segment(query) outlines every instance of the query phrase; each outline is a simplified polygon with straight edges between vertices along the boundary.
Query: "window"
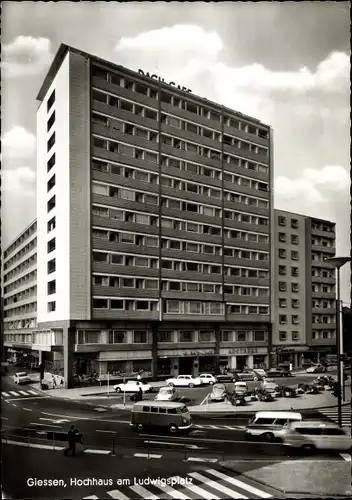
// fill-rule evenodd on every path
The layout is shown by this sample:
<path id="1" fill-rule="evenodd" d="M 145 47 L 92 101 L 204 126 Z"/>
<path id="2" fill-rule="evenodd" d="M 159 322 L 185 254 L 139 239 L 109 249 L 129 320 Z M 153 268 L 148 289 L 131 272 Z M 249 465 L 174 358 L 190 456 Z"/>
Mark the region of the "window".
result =
<path id="1" fill-rule="evenodd" d="M 193 338 L 193 332 L 191 331 L 180 331 L 179 336 L 179 342 L 192 342 Z"/>
<path id="2" fill-rule="evenodd" d="M 278 219 L 279 225 L 282 226 L 286 226 L 286 218 L 282 216 L 279 216 Z"/>
<path id="3" fill-rule="evenodd" d="M 107 309 L 108 307 L 108 300 L 106 299 L 94 299 L 93 297 L 93 308 L 100 309 Z"/>
<path id="4" fill-rule="evenodd" d="M 122 310 L 124 309 L 124 304 L 123 300 L 113 300 L 112 298 L 110 305 L 111 309 L 115 309 Z M 94 305 L 93 306 L 94 308 Z"/>
<path id="5" fill-rule="evenodd" d="M 292 324 L 299 324 L 299 316 L 297 315 L 292 315 L 292 319 L 291 317 Z"/>
<path id="6" fill-rule="evenodd" d="M 286 233 L 284 233 L 280 232 L 279 235 L 279 241 L 282 242 L 286 242 Z"/>
<path id="7" fill-rule="evenodd" d="M 254 341 L 265 341 L 265 331 L 254 331 Z"/>
<path id="8" fill-rule="evenodd" d="M 47 112 L 49 112 L 49 111 L 55 102 L 55 91 L 54 89 L 50 96 L 47 102 Z"/>
<path id="9" fill-rule="evenodd" d="M 124 331 L 109 331 L 109 339 L 108 343 L 111 344 L 116 344 L 125 343 L 126 341 L 126 332 Z"/>
<path id="10" fill-rule="evenodd" d="M 47 283 L 47 294 L 50 295 L 56 293 L 56 282 L 57 281 L 53 280 Z"/>
<path id="11" fill-rule="evenodd" d="M 285 249 L 279 249 L 279 258 L 286 259 L 287 253 Z"/>
<path id="12" fill-rule="evenodd" d="M 291 299 L 291 302 L 292 308 L 299 308 L 299 306 L 300 304 L 298 299 Z"/>
<path id="13" fill-rule="evenodd" d="M 143 224 L 148 225 L 150 224 L 150 217 L 148 215 L 140 214 L 136 214 L 135 218 L 135 222 L 139 224 Z"/>
<path id="14" fill-rule="evenodd" d="M 286 275 L 287 273 L 286 268 L 287 270 L 286 266 L 279 266 L 279 274 L 282 275 Z"/>
<path id="15" fill-rule="evenodd" d="M 48 173 L 55 164 L 55 152 L 48 161 L 47 164 L 47 171 Z"/>
<path id="16" fill-rule="evenodd" d="M 55 110 L 50 117 L 47 123 L 47 130 L 49 133 L 49 131 L 53 125 L 55 121 Z"/>
<path id="17" fill-rule="evenodd" d="M 202 331 L 202 329 L 199 333 L 199 341 L 202 342 L 209 342 L 214 341 L 214 332 L 212 331 Z"/>
<path id="18" fill-rule="evenodd" d="M 56 221 L 54 216 L 52 219 L 47 222 L 47 231 L 48 233 L 55 229 L 56 225 Z"/>
<path id="19" fill-rule="evenodd" d="M 221 334 L 221 340 L 224 342 L 232 342 L 233 340 L 233 331 L 222 331 Z"/>
<path id="20" fill-rule="evenodd" d="M 297 341 L 301 338 L 300 337 L 299 331 L 292 331 L 292 339 L 293 341 Z"/>
<path id="21" fill-rule="evenodd" d="M 245 342 L 247 337 L 247 332 L 245 331 L 238 331 L 237 334 L 237 341 L 240 342 Z"/>
<path id="22" fill-rule="evenodd" d="M 171 331 L 159 331 L 158 334 L 158 342 L 173 342 L 173 332 Z"/>
<path id="23" fill-rule="evenodd" d="M 279 323 L 282 324 L 287 324 L 287 315 L 279 315 Z"/>
<path id="24" fill-rule="evenodd" d="M 92 188 L 92 193 L 100 195 L 104 195 L 106 196 L 109 194 L 108 187 L 109 186 L 101 184 L 95 183 L 93 181 Z"/>
<path id="25" fill-rule="evenodd" d="M 201 303 L 199 302 L 194 302 L 192 301 L 188 303 L 189 309 L 189 314 L 201 314 Z"/>
<path id="26" fill-rule="evenodd" d="M 108 255 L 107 253 L 99 252 L 94 252 L 93 250 L 93 255 L 92 257 L 94 262 L 107 262 L 108 260 Z"/>
<path id="27" fill-rule="evenodd" d="M 298 235 L 291 235 L 291 244 L 298 244 L 299 242 Z"/>
<path id="28" fill-rule="evenodd" d="M 54 238 L 48 242 L 47 245 L 47 252 L 49 253 L 55 250 L 56 246 L 55 238 Z"/>
<path id="29" fill-rule="evenodd" d="M 133 334 L 133 343 L 147 343 L 147 332 L 145 331 L 134 331 Z"/>
<path id="30" fill-rule="evenodd" d="M 291 267 L 291 276 L 296 277 L 300 276 L 299 275 L 299 268 L 295 267 Z"/>
<path id="31" fill-rule="evenodd" d="M 56 261 L 57 260 L 53 259 L 49 261 L 48 260 L 47 267 L 47 273 L 49 274 L 56 271 Z"/>
<path id="32" fill-rule="evenodd" d="M 50 212 L 55 206 L 55 194 L 47 203 L 47 212 Z"/>
<path id="33" fill-rule="evenodd" d="M 167 301 L 167 313 L 172 314 L 176 314 L 180 313 L 181 305 L 182 304 L 178 301 Z"/>
<path id="34" fill-rule="evenodd" d="M 291 228 L 294 229 L 298 229 L 299 225 L 299 223 L 297 219 L 291 219 Z"/>
<path id="35" fill-rule="evenodd" d="M 52 302 L 48 302 L 47 308 L 48 312 L 54 312 L 56 309 L 56 302 L 54 301 L 50 301 Z"/>
<path id="36" fill-rule="evenodd" d="M 291 283 L 291 291 L 295 293 L 295 292 L 299 292 L 299 284 L 297 283 Z"/>
<path id="37" fill-rule="evenodd" d="M 280 298 L 279 301 L 279 308 L 286 308 L 287 306 L 287 299 L 283 298 Z"/>
<path id="38" fill-rule="evenodd" d="M 47 192 L 48 192 L 54 187 L 56 182 L 55 179 L 55 173 L 49 180 L 47 183 Z"/>
<path id="39" fill-rule="evenodd" d="M 299 259 L 299 255 L 298 251 L 291 251 L 291 259 L 293 260 L 297 260 Z"/>
<path id="40" fill-rule="evenodd" d="M 55 131 L 47 142 L 47 151 L 49 152 L 51 148 L 52 148 L 55 143 Z"/>
<path id="41" fill-rule="evenodd" d="M 279 334 L 279 340 L 282 341 L 286 341 L 287 339 L 287 332 L 285 331 L 280 331 Z"/>

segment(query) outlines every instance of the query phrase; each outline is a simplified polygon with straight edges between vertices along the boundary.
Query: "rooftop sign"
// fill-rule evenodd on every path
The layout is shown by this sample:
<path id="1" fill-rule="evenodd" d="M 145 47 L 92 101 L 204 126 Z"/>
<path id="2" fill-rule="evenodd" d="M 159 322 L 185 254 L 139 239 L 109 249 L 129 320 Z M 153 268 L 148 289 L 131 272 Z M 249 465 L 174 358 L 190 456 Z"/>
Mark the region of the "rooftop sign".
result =
<path id="1" fill-rule="evenodd" d="M 167 85 L 173 86 L 180 90 L 191 93 L 193 91 L 192 90 L 182 86 L 178 85 L 177 86 L 175 82 L 165 82 L 164 78 L 162 78 L 155 74 L 151 74 L 148 72 L 144 72 L 143 70 L 139 69 L 138 68 L 138 73 L 149 78 L 158 80 L 159 81 L 166 84 Z"/>

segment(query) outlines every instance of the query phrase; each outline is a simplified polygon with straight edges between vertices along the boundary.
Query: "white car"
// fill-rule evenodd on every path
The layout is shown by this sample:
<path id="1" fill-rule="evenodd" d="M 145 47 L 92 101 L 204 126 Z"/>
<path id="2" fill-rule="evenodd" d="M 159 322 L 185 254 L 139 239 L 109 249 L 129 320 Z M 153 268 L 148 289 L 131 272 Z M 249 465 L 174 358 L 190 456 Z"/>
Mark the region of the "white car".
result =
<path id="1" fill-rule="evenodd" d="M 194 378 L 190 375 L 179 375 L 178 377 L 169 379 L 166 380 L 167 385 L 171 387 L 177 386 L 178 387 L 189 387 L 191 388 L 197 386 L 201 386 L 202 382 L 200 378 Z"/>
<path id="2" fill-rule="evenodd" d="M 216 377 L 215 377 L 211 374 L 203 374 L 205 373 L 201 374 L 198 377 L 201 381 L 203 384 L 207 384 L 212 385 L 216 383 L 217 381 Z"/>
<path id="3" fill-rule="evenodd" d="M 174 387 L 161 387 L 158 393 L 155 398 L 156 401 L 174 401 L 178 399 L 179 395 L 177 391 Z"/>
<path id="4" fill-rule="evenodd" d="M 341 429 L 338 425 L 331 422 L 321 421 L 302 421 L 291 423 L 288 427 L 283 436 L 283 444 L 288 447 L 299 449 L 306 452 L 313 452 L 317 450 L 342 451 L 350 451 L 352 448 L 352 440 L 349 434 L 349 429 Z"/>
<path id="5" fill-rule="evenodd" d="M 139 392 L 140 387 L 141 388 L 143 393 L 148 392 L 152 390 L 152 386 L 149 385 L 149 384 L 142 381 L 134 380 L 130 380 L 125 383 L 118 384 L 114 386 L 114 390 L 118 393 L 123 392 L 131 392 L 135 393 Z"/>
<path id="6" fill-rule="evenodd" d="M 31 379 L 27 372 L 19 372 L 14 375 L 14 381 L 16 384 L 20 384 L 27 383 L 31 382 Z"/>

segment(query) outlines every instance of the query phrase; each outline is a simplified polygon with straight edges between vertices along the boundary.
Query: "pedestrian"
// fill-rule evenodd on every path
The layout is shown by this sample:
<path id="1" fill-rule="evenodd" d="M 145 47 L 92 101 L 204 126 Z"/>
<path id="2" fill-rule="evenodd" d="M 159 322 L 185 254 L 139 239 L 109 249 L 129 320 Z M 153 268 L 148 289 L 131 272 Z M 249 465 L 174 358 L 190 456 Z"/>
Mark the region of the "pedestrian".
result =
<path id="1" fill-rule="evenodd" d="M 75 429 L 75 441 L 77 449 L 78 453 L 79 452 L 83 451 L 83 436 L 80 432 L 79 429 Z"/>
<path id="2" fill-rule="evenodd" d="M 75 456 L 76 446 L 76 430 L 74 425 L 71 425 L 70 429 L 68 432 L 68 441 L 69 447 L 65 449 L 64 454 L 66 456 L 67 456 L 69 451 L 73 452 L 72 453 L 72 456 Z"/>
<path id="3" fill-rule="evenodd" d="M 54 375 L 52 375 L 52 378 L 53 388 L 57 387 L 56 386 L 56 380 Z"/>

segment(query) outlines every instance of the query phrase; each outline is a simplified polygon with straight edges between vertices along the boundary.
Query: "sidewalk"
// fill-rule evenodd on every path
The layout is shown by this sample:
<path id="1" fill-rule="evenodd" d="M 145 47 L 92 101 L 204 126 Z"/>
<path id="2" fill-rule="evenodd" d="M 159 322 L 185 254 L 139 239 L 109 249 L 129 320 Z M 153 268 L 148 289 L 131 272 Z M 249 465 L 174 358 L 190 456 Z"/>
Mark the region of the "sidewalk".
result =
<path id="1" fill-rule="evenodd" d="M 333 496 L 350 497 L 352 493 L 351 482 L 351 463 L 346 461 L 332 460 L 293 460 L 281 462 L 240 473 L 242 475 L 261 484 L 275 489 L 284 494 L 307 495 L 318 497 L 329 497 Z M 219 463 L 223 468 L 229 470 L 237 472 L 238 464 L 236 461 L 225 461 Z"/>

